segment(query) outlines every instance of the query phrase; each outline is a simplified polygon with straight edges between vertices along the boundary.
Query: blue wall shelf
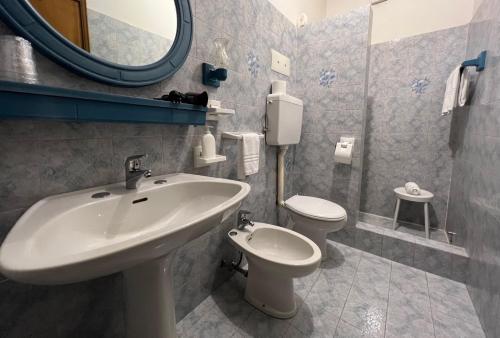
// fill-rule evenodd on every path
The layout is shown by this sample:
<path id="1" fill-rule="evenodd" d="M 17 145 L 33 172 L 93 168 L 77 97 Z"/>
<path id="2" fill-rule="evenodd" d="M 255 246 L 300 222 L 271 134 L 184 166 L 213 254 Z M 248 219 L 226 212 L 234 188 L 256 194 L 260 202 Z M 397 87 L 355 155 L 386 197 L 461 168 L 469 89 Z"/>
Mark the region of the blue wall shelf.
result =
<path id="1" fill-rule="evenodd" d="M 0 81 L 0 119 L 24 118 L 37 119 L 53 119 L 71 121 L 94 121 L 144 123 L 179 124 L 201 125 L 205 124 L 207 108 L 183 103 L 177 104 L 159 100 L 138 98 L 95 92 L 91 92 L 43 86 L 16 82 Z"/>

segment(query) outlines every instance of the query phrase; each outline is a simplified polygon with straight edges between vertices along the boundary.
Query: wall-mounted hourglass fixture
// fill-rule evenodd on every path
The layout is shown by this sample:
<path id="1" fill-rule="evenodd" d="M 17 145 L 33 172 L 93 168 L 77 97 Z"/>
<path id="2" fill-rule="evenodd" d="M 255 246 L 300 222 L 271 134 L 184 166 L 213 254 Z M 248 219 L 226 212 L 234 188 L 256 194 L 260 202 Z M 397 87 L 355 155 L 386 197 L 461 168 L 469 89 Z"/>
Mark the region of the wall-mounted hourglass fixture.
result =
<path id="1" fill-rule="evenodd" d="M 227 67 L 229 63 L 229 57 L 227 51 L 227 47 L 229 43 L 229 40 L 224 38 L 218 38 L 214 40 L 214 47 L 211 59 L 215 61 L 215 65 L 204 63 L 202 65 L 202 77 L 203 84 L 214 87 L 220 87 L 220 81 L 225 81 L 227 78 Z"/>

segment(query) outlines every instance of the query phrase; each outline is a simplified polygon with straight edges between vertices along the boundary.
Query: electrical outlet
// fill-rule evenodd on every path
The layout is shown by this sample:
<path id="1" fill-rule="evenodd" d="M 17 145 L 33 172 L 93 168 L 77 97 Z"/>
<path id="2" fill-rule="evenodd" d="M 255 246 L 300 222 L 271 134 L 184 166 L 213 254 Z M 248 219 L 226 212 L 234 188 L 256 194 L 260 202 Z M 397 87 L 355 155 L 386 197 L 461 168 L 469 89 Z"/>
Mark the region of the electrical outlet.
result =
<path id="1" fill-rule="evenodd" d="M 272 66 L 271 68 L 272 70 L 287 76 L 290 76 L 290 59 L 284 55 L 272 49 L 271 48 L 272 58 Z"/>

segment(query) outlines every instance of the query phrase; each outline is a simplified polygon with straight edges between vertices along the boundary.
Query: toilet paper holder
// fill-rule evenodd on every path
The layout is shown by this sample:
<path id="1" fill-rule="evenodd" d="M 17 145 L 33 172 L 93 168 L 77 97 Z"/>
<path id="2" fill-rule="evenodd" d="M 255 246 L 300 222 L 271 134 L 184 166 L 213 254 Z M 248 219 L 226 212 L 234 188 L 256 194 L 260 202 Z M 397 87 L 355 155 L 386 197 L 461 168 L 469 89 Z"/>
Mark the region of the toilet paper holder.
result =
<path id="1" fill-rule="evenodd" d="M 336 145 L 334 157 L 335 162 L 341 163 L 344 164 L 351 164 L 352 160 L 353 151 L 354 147 L 355 139 L 354 137 L 341 137 L 339 142 Z"/>

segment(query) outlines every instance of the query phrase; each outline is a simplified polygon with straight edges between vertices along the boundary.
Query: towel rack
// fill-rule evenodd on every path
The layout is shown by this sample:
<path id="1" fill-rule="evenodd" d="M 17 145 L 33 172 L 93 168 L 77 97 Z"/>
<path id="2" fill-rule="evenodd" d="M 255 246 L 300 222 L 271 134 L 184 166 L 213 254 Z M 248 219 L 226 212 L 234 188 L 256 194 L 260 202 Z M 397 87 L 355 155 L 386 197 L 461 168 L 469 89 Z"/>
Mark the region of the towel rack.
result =
<path id="1" fill-rule="evenodd" d="M 487 53 L 486 51 L 482 51 L 478 56 L 476 59 L 467 60 L 462 63 L 462 67 L 476 67 L 476 71 L 480 72 L 484 70 L 486 61 L 486 57 Z"/>
<path id="2" fill-rule="evenodd" d="M 243 137 L 242 135 L 245 133 L 241 132 L 222 132 L 221 137 L 222 135 L 222 138 L 237 140 L 241 140 Z M 264 134 L 258 134 L 260 136 L 258 137 L 262 139 L 264 138 Z"/>

